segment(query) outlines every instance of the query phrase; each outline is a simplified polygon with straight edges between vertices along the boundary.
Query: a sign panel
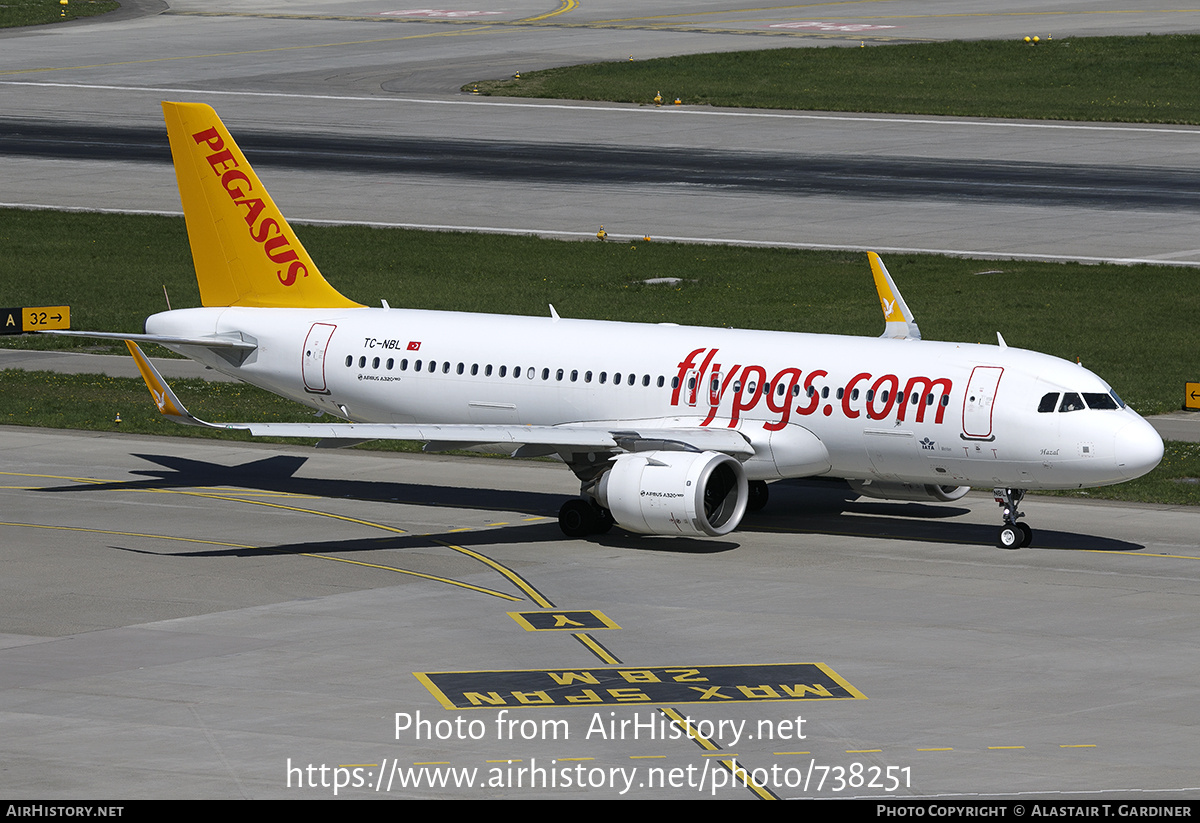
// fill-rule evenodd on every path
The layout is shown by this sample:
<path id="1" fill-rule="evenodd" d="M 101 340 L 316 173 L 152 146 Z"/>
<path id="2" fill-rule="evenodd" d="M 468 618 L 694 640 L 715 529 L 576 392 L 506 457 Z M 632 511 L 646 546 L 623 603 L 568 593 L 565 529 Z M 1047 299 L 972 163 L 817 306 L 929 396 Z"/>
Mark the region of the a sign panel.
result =
<path id="1" fill-rule="evenodd" d="M 1191 410 L 1200 410 L 1200 383 L 1194 382 L 1187 382 L 1185 385 L 1185 397 L 1184 408 Z"/>
<path id="2" fill-rule="evenodd" d="M 18 334 L 46 330 L 70 329 L 70 306 L 46 306 L 44 307 L 22 307 L 0 308 L 0 334 Z"/>

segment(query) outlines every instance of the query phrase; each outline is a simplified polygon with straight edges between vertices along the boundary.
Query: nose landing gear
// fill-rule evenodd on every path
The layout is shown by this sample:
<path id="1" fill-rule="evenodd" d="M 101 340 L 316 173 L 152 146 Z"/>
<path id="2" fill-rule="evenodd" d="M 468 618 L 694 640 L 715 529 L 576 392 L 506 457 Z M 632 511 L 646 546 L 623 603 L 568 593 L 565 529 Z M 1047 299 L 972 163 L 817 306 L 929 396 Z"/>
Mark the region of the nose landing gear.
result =
<path id="1" fill-rule="evenodd" d="M 1014 549 L 1028 547 L 1032 540 L 1032 529 L 1025 523 L 1017 521 L 1025 515 L 1017 509 L 1025 494 L 1025 490 L 1019 489 L 994 488 L 994 497 L 997 503 L 1001 506 L 1003 523 L 998 533 L 997 542 L 998 547 L 1005 549 Z"/>

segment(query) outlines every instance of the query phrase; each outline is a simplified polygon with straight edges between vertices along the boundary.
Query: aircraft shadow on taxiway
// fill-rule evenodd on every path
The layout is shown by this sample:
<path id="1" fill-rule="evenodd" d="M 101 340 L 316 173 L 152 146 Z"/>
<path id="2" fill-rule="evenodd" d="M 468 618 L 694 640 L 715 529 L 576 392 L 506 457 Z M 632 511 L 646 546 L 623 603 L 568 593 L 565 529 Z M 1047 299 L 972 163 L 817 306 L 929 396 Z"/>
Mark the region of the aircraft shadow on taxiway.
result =
<path id="1" fill-rule="evenodd" d="M 556 514 L 567 494 L 384 481 L 330 480 L 295 476 L 308 457 L 283 454 L 232 466 L 161 454 L 133 454 L 163 469 L 135 471 L 147 479 L 43 488 L 39 491 L 57 492 L 220 487 L 228 486 L 322 498 L 539 515 L 549 519 L 539 523 L 441 535 L 404 536 L 291 544 L 257 549 L 208 550 L 183 554 L 194 556 L 237 556 L 289 553 L 373 551 L 414 545 L 413 541 L 441 540 L 467 546 L 563 541 Z M 993 525 L 954 521 L 971 510 L 961 505 L 863 499 L 839 482 L 802 480 L 771 484 L 771 501 L 763 511 L 748 513 L 738 530 L 745 532 L 822 534 L 993 547 L 1000 514 Z M 618 525 L 610 534 L 589 537 L 589 541 L 604 546 L 686 554 L 718 553 L 739 548 L 734 532 L 732 541 L 639 535 L 623 532 Z M 1106 551 L 1137 551 L 1145 546 L 1102 536 L 1052 530 L 1038 526 L 1031 549 Z"/>

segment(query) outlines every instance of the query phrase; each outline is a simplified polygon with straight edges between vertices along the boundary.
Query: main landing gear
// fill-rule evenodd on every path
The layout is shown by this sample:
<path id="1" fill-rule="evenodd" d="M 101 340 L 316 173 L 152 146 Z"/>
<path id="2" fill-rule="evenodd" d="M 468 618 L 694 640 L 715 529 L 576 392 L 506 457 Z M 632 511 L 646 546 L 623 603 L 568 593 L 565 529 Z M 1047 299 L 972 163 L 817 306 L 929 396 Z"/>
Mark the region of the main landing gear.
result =
<path id="1" fill-rule="evenodd" d="M 610 512 L 593 501 L 580 498 L 574 498 L 565 502 L 559 511 L 559 523 L 561 531 L 568 537 L 576 538 L 596 534 L 607 534 L 613 526 L 614 522 Z"/>
<path id="2" fill-rule="evenodd" d="M 748 497 L 747 508 L 751 511 L 758 511 L 763 509 L 767 505 L 769 498 L 769 491 L 766 481 L 754 480 L 748 482 Z"/>
<path id="3" fill-rule="evenodd" d="M 995 501 L 1002 507 L 1002 516 L 1004 523 L 998 533 L 997 544 L 1001 549 L 1012 549 L 1023 548 L 1030 545 L 1032 538 L 1032 530 L 1026 523 L 1018 522 L 1018 518 L 1024 517 L 1024 513 L 1019 512 L 1018 508 L 1026 492 L 1020 489 L 994 488 Z"/>

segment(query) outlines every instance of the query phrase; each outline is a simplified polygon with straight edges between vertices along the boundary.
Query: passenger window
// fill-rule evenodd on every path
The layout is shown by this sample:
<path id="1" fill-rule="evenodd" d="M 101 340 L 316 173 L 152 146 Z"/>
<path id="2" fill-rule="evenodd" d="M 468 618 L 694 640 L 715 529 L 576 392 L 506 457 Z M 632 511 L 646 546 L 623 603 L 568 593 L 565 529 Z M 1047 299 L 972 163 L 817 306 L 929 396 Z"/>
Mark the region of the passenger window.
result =
<path id="1" fill-rule="evenodd" d="M 602 371 L 599 375 L 599 384 L 605 384 L 607 380 L 607 373 Z"/>
<path id="2" fill-rule="evenodd" d="M 657 387 L 660 388 L 664 387 L 664 377 L 660 375 L 657 379 Z"/>
<path id="3" fill-rule="evenodd" d="M 518 379 L 521 375 L 522 368 L 518 366 L 513 368 L 513 377 Z"/>
<path id="4" fill-rule="evenodd" d="M 578 370 L 572 370 L 570 376 L 570 382 L 577 382 L 579 373 L 578 374 Z"/>
<path id="5" fill-rule="evenodd" d="M 359 368 L 365 368 L 366 363 L 366 359 L 364 355 L 363 357 L 360 357 L 359 362 Z"/>
<path id="6" fill-rule="evenodd" d="M 506 377 L 507 371 L 507 367 L 503 365 L 499 367 L 498 376 L 502 378 Z"/>
<path id="7" fill-rule="evenodd" d="M 556 372 L 556 380 L 561 382 L 564 377 L 564 370 L 559 368 Z"/>
<path id="8" fill-rule="evenodd" d="M 393 370 L 394 364 L 394 358 L 389 358 L 386 362 L 386 370 Z"/>
<path id="9" fill-rule="evenodd" d="M 493 368 L 491 364 L 486 364 L 484 372 L 486 377 L 490 377 L 492 374 Z"/>
<path id="10" fill-rule="evenodd" d="M 352 355 L 347 355 L 345 363 L 346 367 L 351 367 L 353 362 L 353 358 Z"/>
<path id="11" fill-rule="evenodd" d="M 433 373 L 436 371 L 437 363 L 436 361 L 429 361 L 428 368 L 428 372 Z"/>
<path id="12" fill-rule="evenodd" d="M 456 371 L 457 375 L 461 375 L 464 373 L 465 367 L 461 362 L 457 364 Z"/>
<path id="13" fill-rule="evenodd" d="M 372 369 L 378 369 L 380 365 L 380 358 L 374 357 L 372 363 Z"/>
<path id="14" fill-rule="evenodd" d="M 542 373 L 542 378 L 544 381 L 549 379 L 549 368 L 543 368 Z M 561 380 L 561 375 L 560 378 Z"/>
<path id="15" fill-rule="evenodd" d="M 584 383 L 591 383 L 593 375 L 591 371 L 586 371 L 584 377 Z"/>
<path id="16" fill-rule="evenodd" d="M 1072 412 L 1078 410 L 1082 410 L 1084 407 L 1083 401 L 1078 393 L 1070 392 L 1064 393 L 1059 412 Z"/>
<path id="17" fill-rule="evenodd" d="M 408 367 L 408 363 L 407 359 L 402 359 L 400 362 L 400 371 L 406 371 Z"/>
<path id="18" fill-rule="evenodd" d="M 648 387 L 650 384 L 650 375 L 644 375 L 642 381 L 643 387 Z"/>
<path id="19" fill-rule="evenodd" d="M 1052 392 L 1044 395 L 1039 403 L 1038 410 L 1039 413 L 1052 413 L 1057 406 L 1060 395 L 1058 392 Z"/>
<path id="20" fill-rule="evenodd" d="M 671 380 L 671 388 L 675 389 L 679 387 L 679 380 L 678 376 L 674 376 Z"/>
<path id="21" fill-rule="evenodd" d="M 473 376 L 477 376 L 479 372 L 479 364 L 473 364 L 469 373 Z"/>

